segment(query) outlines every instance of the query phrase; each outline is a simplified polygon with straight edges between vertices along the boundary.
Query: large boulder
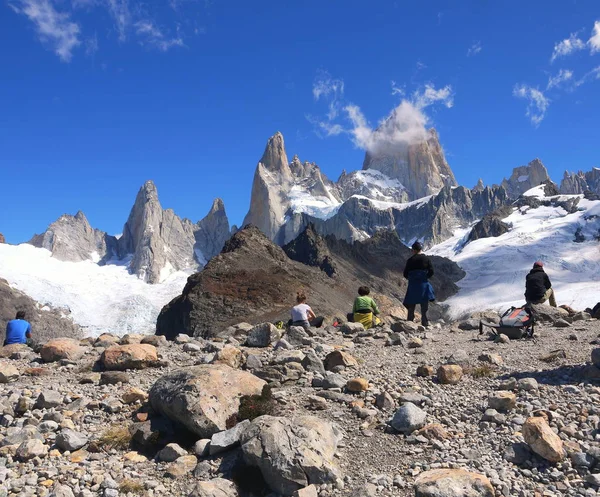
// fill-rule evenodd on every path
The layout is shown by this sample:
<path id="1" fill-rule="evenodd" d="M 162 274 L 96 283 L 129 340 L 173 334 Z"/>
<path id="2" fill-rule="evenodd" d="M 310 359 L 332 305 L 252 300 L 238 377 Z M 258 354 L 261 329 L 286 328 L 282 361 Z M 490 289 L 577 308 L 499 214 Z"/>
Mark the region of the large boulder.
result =
<path id="1" fill-rule="evenodd" d="M 327 355 L 324 361 L 324 366 L 326 370 L 331 370 L 338 366 L 349 367 L 354 367 L 358 366 L 357 360 L 350 354 L 346 352 L 339 350 L 335 350 Z"/>
<path id="2" fill-rule="evenodd" d="M 14 381 L 18 379 L 20 374 L 17 368 L 11 364 L 7 362 L 0 362 L 0 383 L 8 383 Z"/>
<path id="3" fill-rule="evenodd" d="M 40 350 L 41 359 L 45 362 L 56 362 L 64 359 L 74 361 L 80 359 L 85 353 L 85 348 L 80 345 L 79 341 L 68 338 L 60 338 L 51 340 L 44 344 Z"/>
<path id="4" fill-rule="evenodd" d="M 561 462 L 565 457 L 565 452 L 563 447 L 563 443 L 559 436 L 555 434 L 543 417 L 529 417 L 526 421 L 522 428 L 523 437 L 525 441 L 536 454 L 551 462 Z"/>
<path id="5" fill-rule="evenodd" d="M 246 371 L 237 370 L 223 364 L 200 365 L 174 371 L 159 378 L 150 390 L 149 399 L 154 410 L 183 425 L 192 432 L 203 438 L 210 438 L 214 433 L 227 429 L 227 420 L 238 413 L 241 396 L 260 395 L 266 382 Z"/>
<path id="6" fill-rule="evenodd" d="M 494 497 L 495 493 L 491 483 L 486 476 L 468 471 L 463 469 L 437 469 L 421 473 L 416 479 L 414 488 L 415 492 L 415 497 Z"/>
<path id="7" fill-rule="evenodd" d="M 253 421 L 240 437 L 245 463 L 259 468 L 269 488 L 279 494 L 289 496 L 298 490 L 311 484 L 336 483 L 341 477 L 341 473 L 335 461 L 334 455 L 341 436 L 337 429 L 328 422 L 312 416 L 302 416 L 291 418 L 260 416 Z"/>
<path id="8" fill-rule="evenodd" d="M 24 352 L 31 349 L 25 344 L 9 344 L 0 348 L 0 358 L 9 359 L 17 356 L 20 352 Z"/>
<path id="9" fill-rule="evenodd" d="M 569 312 L 564 309 L 559 307 L 553 307 L 547 304 L 532 304 L 531 307 L 537 321 L 547 323 L 554 323 L 569 316 Z"/>
<path id="10" fill-rule="evenodd" d="M 107 370 L 143 369 L 147 367 L 152 366 L 158 362 L 157 350 L 155 346 L 147 344 L 132 344 L 128 345 L 117 345 L 107 348 L 101 356 L 101 360 L 104 366 Z"/>

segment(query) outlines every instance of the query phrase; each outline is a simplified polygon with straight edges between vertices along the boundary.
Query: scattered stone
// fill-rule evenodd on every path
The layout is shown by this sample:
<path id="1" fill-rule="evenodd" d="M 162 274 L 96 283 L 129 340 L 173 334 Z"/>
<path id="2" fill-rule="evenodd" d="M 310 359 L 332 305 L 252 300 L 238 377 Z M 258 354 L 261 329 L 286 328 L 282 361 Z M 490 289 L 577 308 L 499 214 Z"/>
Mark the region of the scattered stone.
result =
<path id="1" fill-rule="evenodd" d="M 18 355 L 18 353 L 32 351 L 26 344 L 10 344 L 0 347 L 0 358 L 11 359 Z"/>
<path id="2" fill-rule="evenodd" d="M 101 372 L 99 383 L 101 385 L 116 385 L 120 383 L 125 384 L 130 382 L 130 377 L 127 372 L 117 371 L 107 371 L 102 373 Z"/>
<path id="3" fill-rule="evenodd" d="M 562 440 L 551 429 L 546 420 L 542 417 L 529 417 L 526 421 L 522 428 L 522 431 L 525 442 L 529 445 L 534 452 L 550 462 L 559 462 L 563 460 L 565 456 Z"/>
<path id="4" fill-rule="evenodd" d="M 481 354 L 478 358 L 479 361 L 484 362 L 498 366 L 500 366 L 503 364 L 503 360 L 501 356 L 499 354 L 489 353 L 484 353 L 486 354 Z"/>
<path id="5" fill-rule="evenodd" d="M 180 477 L 192 472 L 195 468 L 197 464 L 197 459 L 195 455 L 185 455 L 180 457 L 171 463 L 167 466 L 166 471 L 167 476 L 174 478 Z"/>
<path id="6" fill-rule="evenodd" d="M 158 460 L 165 462 L 174 462 L 180 457 L 188 455 L 187 451 L 177 444 L 175 443 L 169 443 L 162 449 L 157 453 Z"/>
<path id="7" fill-rule="evenodd" d="M 81 434 L 71 429 L 63 429 L 56 437 L 56 445 L 61 449 L 67 451 L 72 451 L 80 449 L 88 443 L 88 438 Z"/>
<path id="8" fill-rule="evenodd" d="M 360 323 L 346 322 L 340 327 L 340 331 L 344 334 L 351 334 L 358 333 L 365 330 L 364 326 Z"/>
<path id="9" fill-rule="evenodd" d="M 324 366 L 326 370 L 330 371 L 334 368 L 338 366 L 350 367 L 354 367 L 358 366 L 358 362 L 353 356 L 346 352 L 338 350 L 335 350 L 327 355 L 324 362 Z"/>
<path id="10" fill-rule="evenodd" d="M 304 359 L 302 361 L 302 365 L 306 371 L 322 374 L 326 373 L 325 372 L 325 367 L 323 363 L 316 354 L 313 349 L 307 349 L 305 353 Z"/>
<path id="11" fill-rule="evenodd" d="M 194 444 L 193 448 L 193 452 L 199 457 L 204 457 L 208 455 L 209 453 L 209 449 L 211 440 L 209 439 L 200 439 Z"/>
<path id="12" fill-rule="evenodd" d="M 138 388 L 133 387 L 128 390 L 122 395 L 122 399 L 123 403 L 128 404 L 134 404 L 137 402 L 144 403 L 148 398 L 148 394 L 142 390 Z"/>
<path id="13" fill-rule="evenodd" d="M 130 344 L 126 345 L 118 345 L 112 346 L 105 350 L 101 356 L 101 360 L 105 368 L 109 370 L 143 369 L 154 365 L 158 362 L 157 349 L 153 345 L 145 344 Z"/>
<path id="14" fill-rule="evenodd" d="M 418 326 L 416 323 L 408 321 L 399 321 L 390 325 L 393 332 L 411 334 L 417 332 Z"/>
<path id="15" fill-rule="evenodd" d="M 358 377 L 347 381 L 346 389 L 351 392 L 356 392 L 354 393 L 360 392 L 367 391 L 369 387 L 369 381 L 363 378 Z"/>
<path id="16" fill-rule="evenodd" d="M 559 359 L 566 359 L 567 357 L 566 351 L 563 349 L 558 349 L 560 350 L 555 350 L 541 357 L 540 358 L 541 361 L 546 362 L 548 363 L 553 362 Z"/>
<path id="17" fill-rule="evenodd" d="M 531 392 L 538 391 L 539 387 L 537 380 L 533 378 L 523 378 L 519 380 L 518 379 L 517 386 L 518 390 L 522 391 Z"/>
<path id="18" fill-rule="evenodd" d="M 14 381 L 18 379 L 20 375 L 18 369 L 11 364 L 3 361 L 0 364 L 0 383 L 8 383 Z"/>
<path id="19" fill-rule="evenodd" d="M 532 454 L 530 449 L 528 445 L 524 443 L 514 443 L 508 446 L 504 452 L 504 457 L 507 461 L 517 465 L 522 465 L 530 459 Z"/>
<path id="20" fill-rule="evenodd" d="M 382 392 L 377 395 L 375 403 L 378 408 L 384 410 L 392 410 L 395 406 L 395 402 L 392 396 L 387 392 Z"/>
<path id="21" fill-rule="evenodd" d="M 407 343 L 407 347 L 410 349 L 414 349 L 423 347 L 423 340 L 417 337 L 411 337 Z"/>
<path id="22" fill-rule="evenodd" d="M 494 338 L 494 341 L 495 343 L 506 344 L 510 342 L 510 338 L 505 334 L 501 333 Z"/>
<path id="23" fill-rule="evenodd" d="M 246 345 L 250 347 L 266 347 L 273 343 L 278 341 L 281 337 L 281 330 L 271 323 L 263 323 L 253 327 L 248 334 L 246 341 Z"/>
<path id="24" fill-rule="evenodd" d="M 231 345 L 225 345 L 222 350 L 217 351 L 212 362 L 216 364 L 225 364 L 233 368 L 239 368 L 243 363 L 243 356 L 242 351 L 238 348 Z"/>
<path id="25" fill-rule="evenodd" d="M 437 376 L 438 380 L 441 384 L 455 384 L 459 383 L 463 375 L 463 371 L 461 366 L 457 365 L 443 365 L 438 368 L 437 372 Z"/>
<path id="26" fill-rule="evenodd" d="M 212 456 L 231 449 L 239 444 L 241 435 L 251 422 L 248 420 L 244 420 L 236 425 L 236 426 L 228 430 L 222 431 L 213 435 L 210 441 L 209 450 L 209 454 Z"/>
<path id="27" fill-rule="evenodd" d="M 516 406 L 516 395 L 511 392 L 502 390 L 494 393 L 488 398 L 488 404 L 491 409 L 495 409 L 499 411 L 508 411 L 514 409 Z"/>
<path id="28" fill-rule="evenodd" d="M 554 326 L 558 328 L 565 328 L 573 326 L 570 323 L 564 319 L 559 319 L 554 322 Z"/>
<path id="29" fill-rule="evenodd" d="M 417 376 L 422 377 L 429 377 L 434 375 L 435 373 L 433 366 L 427 365 L 419 365 L 417 369 L 416 374 Z"/>
<path id="30" fill-rule="evenodd" d="M 58 392 L 54 390 L 44 390 L 39 396 L 35 404 L 35 408 L 40 409 L 48 409 L 52 408 L 57 407 L 63 404 L 64 396 Z"/>
<path id="31" fill-rule="evenodd" d="M 237 488 L 234 482 L 221 478 L 216 478 L 211 480 L 198 482 L 188 497 L 238 497 L 238 493 Z M 301 496 L 304 497 L 313 497 L 311 496 Z"/>
<path id="32" fill-rule="evenodd" d="M 399 408 L 394 415 L 390 423 L 393 428 L 398 431 L 405 434 L 409 434 L 421 428 L 426 424 L 427 413 L 412 403 L 406 403 Z"/>
<path id="33" fill-rule="evenodd" d="M 76 361 L 85 355 L 85 348 L 80 346 L 79 342 L 73 339 L 65 338 L 58 338 L 47 342 L 40 348 L 40 356 L 44 362 L 56 362 L 64 359 L 72 361 Z"/>
<path id="34" fill-rule="evenodd" d="M 447 358 L 446 363 L 448 365 L 458 365 L 463 367 L 469 365 L 469 358 L 468 354 L 465 350 L 461 349 L 457 349 Z"/>
<path id="35" fill-rule="evenodd" d="M 461 469 L 434 469 L 423 473 L 418 476 L 414 484 L 415 497 L 494 497 L 495 493 L 491 483 L 486 476 Z"/>
<path id="36" fill-rule="evenodd" d="M 37 439 L 32 439 L 24 441 L 20 444 L 16 451 L 16 458 L 22 461 L 27 461 L 35 457 L 44 458 L 48 453 L 48 447 L 41 441 Z"/>

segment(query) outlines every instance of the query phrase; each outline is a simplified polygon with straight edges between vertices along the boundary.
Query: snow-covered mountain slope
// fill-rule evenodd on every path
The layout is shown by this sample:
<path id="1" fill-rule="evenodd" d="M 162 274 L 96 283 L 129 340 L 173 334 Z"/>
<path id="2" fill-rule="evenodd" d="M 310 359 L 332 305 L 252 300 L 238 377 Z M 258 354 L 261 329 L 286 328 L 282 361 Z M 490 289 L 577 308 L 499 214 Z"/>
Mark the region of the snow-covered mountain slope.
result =
<path id="1" fill-rule="evenodd" d="M 53 307 L 62 308 L 83 328 L 88 335 L 96 336 L 105 331 L 121 335 L 129 333 L 154 333 L 157 317 L 162 307 L 180 293 L 190 273 L 176 272 L 172 274 L 162 283 L 150 285 L 128 271 L 127 261 L 101 266 L 91 261 L 70 262 L 62 261 L 52 257 L 50 251 L 25 244 L 16 246 L 0 244 L 0 275 L 7 280 L 12 287 L 22 291 L 41 304 L 49 304 Z"/>
<path id="2" fill-rule="evenodd" d="M 462 229 L 452 238 L 432 248 L 428 253 L 447 257 L 458 263 L 468 275 L 458 283 L 459 293 L 446 301 L 451 315 L 457 317 L 471 312 L 489 309 L 502 310 L 512 305 L 522 305 L 524 301 L 525 277 L 536 260 L 542 260 L 555 290 L 558 304 L 567 304 L 578 310 L 594 306 L 600 299 L 600 242 L 598 238 L 600 226 L 600 201 L 587 200 L 581 195 L 544 196 L 542 187 L 537 187 L 525 193 L 529 200 L 523 199 L 509 216 L 502 220 L 512 226 L 509 232 L 497 237 L 479 239 L 464 245 L 470 229 Z M 569 202 L 577 204 L 575 208 L 567 209 Z"/>

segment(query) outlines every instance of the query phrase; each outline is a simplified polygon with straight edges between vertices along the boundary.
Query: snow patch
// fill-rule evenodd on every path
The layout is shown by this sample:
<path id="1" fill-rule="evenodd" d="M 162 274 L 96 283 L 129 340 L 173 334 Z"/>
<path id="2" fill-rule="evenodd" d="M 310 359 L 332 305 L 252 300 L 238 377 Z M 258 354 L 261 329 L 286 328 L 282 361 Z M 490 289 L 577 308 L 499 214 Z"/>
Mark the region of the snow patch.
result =
<path id="1" fill-rule="evenodd" d="M 123 263 L 100 266 L 91 261 L 75 262 L 64 262 L 51 257 L 50 251 L 25 244 L 16 246 L 0 244 L 0 274 L 15 288 L 22 291 L 38 302 L 57 308 L 64 308 L 69 316 L 84 329 L 87 335 L 97 336 L 103 332 L 109 332 L 121 335 L 132 333 L 150 334 L 154 332 L 157 316 L 164 305 L 181 293 L 190 273 L 179 271 L 165 276 L 165 280 L 159 284 L 151 285 L 128 272 L 127 265 Z"/>
<path id="2" fill-rule="evenodd" d="M 499 237 L 479 239 L 462 246 L 469 230 L 458 230 L 454 237 L 430 249 L 428 254 L 448 257 L 458 263 L 466 273 L 466 277 L 457 283 L 459 292 L 445 302 L 449 307 L 451 317 L 456 318 L 469 313 L 490 309 L 503 310 L 513 305 L 524 305 L 525 276 L 531 269 L 534 261 L 542 260 L 555 290 L 558 304 L 566 304 L 581 310 L 596 305 L 600 291 L 600 246 L 596 238 L 600 228 L 600 202 L 582 199 L 579 204 L 581 210 L 572 214 L 559 207 L 539 207 L 515 211 L 503 220 L 512 224 L 512 229 Z M 579 243 L 572 241 L 579 225 L 586 241 Z M 532 196 L 538 196 L 539 186 L 527 192 Z"/>
<path id="3" fill-rule="evenodd" d="M 325 220 L 330 218 L 336 214 L 342 204 L 329 197 L 323 196 L 315 196 L 299 185 L 294 185 L 288 193 L 288 198 L 290 202 L 290 209 L 295 213 L 305 213 L 316 218 Z"/>
<path id="4" fill-rule="evenodd" d="M 529 175 L 522 175 L 518 177 L 517 181 L 520 182 L 524 182 L 528 180 L 529 179 Z"/>

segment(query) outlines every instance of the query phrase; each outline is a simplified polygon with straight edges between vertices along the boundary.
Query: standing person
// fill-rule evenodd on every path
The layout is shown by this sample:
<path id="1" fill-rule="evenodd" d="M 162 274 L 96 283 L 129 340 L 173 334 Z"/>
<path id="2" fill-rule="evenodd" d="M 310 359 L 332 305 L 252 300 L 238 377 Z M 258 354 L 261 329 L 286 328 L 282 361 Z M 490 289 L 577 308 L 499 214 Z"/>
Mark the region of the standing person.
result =
<path id="1" fill-rule="evenodd" d="M 313 326 L 318 328 L 322 326 L 324 319 L 323 317 L 317 317 L 311 308 L 306 302 L 306 295 L 302 292 L 298 292 L 296 298 L 297 305 L 291 309 L 291 326 L 301 326 L 307 329 Z"/>
<path id="2" fill-rule="evenodd" d="M 426 255 L 422 253 L 422 246 L 420 242 L 416 241 L 411 247 L 413 254 L 407 261 L 403 274 L 408 281 L 408 286 L 405 298 L 403 302 L 408 311 L 407 321 L 414 321 L 416 304 L 420 304 L 421 313 L 422 317 L 421 322 L 424 327 L 429 325 L 427 314 L 429 302 L 435 300 L 433 289 L 428 279 L 432 277 L 434 273 L 433 267 L 430 260 Z"/>
<path id="3" fill-rule="evenodd" d="M 551 307 L 557 307 L 554 291 L 549 278 L 543 268 L 543 262 L 537 260 L 526 277 L 526 285 L 525 298 L 528 304 L 542 304 L 548 300 Z"/>
<path id="4" fill-rule="evenodd" d="M 22 344 L 26 344 L 31 338 L 31 326 L 29 322 L 25 320 L 26 315 L 24 311 L 18 311 L 16 314 L 16 318 L 7 323 L 4 345 L 15 344 L 19 343 Z"/>
<path id="5" fill-rule="evenodd" d="M 373 299 L 369 296 L 370 292 L 369 287 L 361 286 L 358 290 L 359 296 L 355 299 L 353 307 L 353 322 L 363 324 L 364 328 L 368 329 L 379 324 L 380 321 L 377 317 L 379 310 L 377 305 Z"/>

